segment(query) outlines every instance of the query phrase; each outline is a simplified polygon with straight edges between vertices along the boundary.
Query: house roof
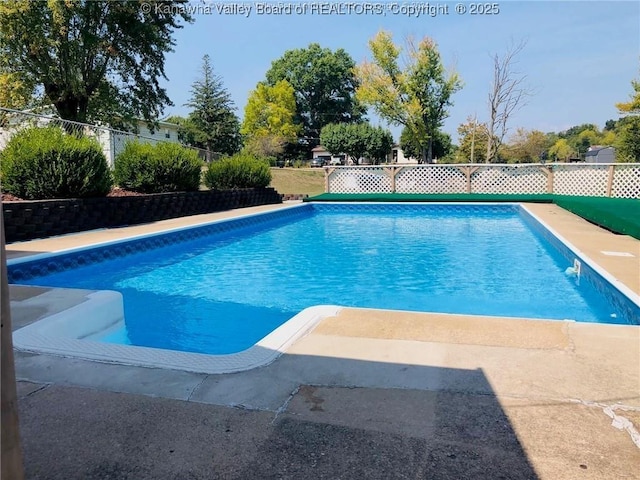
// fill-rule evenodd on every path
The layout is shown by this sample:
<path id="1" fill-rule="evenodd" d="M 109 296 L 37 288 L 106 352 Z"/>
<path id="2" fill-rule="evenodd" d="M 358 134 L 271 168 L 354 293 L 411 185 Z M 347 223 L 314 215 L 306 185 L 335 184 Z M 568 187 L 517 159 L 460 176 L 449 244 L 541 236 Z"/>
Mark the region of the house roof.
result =
<path id="1" fill-rule="evenodd" d="M 312 152 L 323 151 L 329 151 L 326 148 L 320 145 L 318 145 L 312 149 Z"/>
<path id="2" fill-rule="evenodd" d="M 613 150 L 613 147 L 594 146 L 589 150 L 585 153 L 585 157 L 592 156 L 597 156 L 597 155 L 600 151 L 609 149 Z"/>

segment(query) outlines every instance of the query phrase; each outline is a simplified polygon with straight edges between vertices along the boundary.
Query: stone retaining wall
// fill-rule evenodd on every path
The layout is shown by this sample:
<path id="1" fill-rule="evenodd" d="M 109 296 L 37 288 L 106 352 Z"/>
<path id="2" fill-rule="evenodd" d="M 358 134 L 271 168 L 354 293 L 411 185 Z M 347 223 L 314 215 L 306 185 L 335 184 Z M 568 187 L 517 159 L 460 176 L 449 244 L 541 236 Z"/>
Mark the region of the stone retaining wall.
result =
<path id="1" fill-rule="evenodd" d="M 282 197 L 272 188 L 258 188 L 227 191 L 208 191 L 153 194 L 141 196 L 110 197 L 96 198 L 3 202 L 6 242 L 21 241 L 95 229 L 139 224 L 172 218 L 213 212 L 251 206 L 282 203 Z"/>

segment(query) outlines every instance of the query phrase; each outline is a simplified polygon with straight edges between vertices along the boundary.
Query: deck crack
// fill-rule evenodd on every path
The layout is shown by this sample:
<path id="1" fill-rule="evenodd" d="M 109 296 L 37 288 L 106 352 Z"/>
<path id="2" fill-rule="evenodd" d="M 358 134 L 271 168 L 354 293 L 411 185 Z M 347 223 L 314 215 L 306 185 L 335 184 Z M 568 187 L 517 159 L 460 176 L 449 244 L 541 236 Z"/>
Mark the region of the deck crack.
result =
<path id="1" fill-rule="evenodd" d="M 285 412 L 288 407 L 289 404 L 293 398 L 300 390 L 301 386 L 299 385 L 292 391 L 283 403 L 278 409 L 276 409 L 274 417 L 271 423 L 274 426 L 278 418 L 281 414 Z"/>
<path id="2" fill-rule="evenodd" d="M 44 384 L 37 388 L 37 389 L 30 392 L 26 395 L 25 394 L 24 398 L 29 397 L 37 393 L 42 391 L 50 386 L 50 384 Z"/>
<path id="3" fill-rule="evenodd" d="M 572 399 L 572 401 L 586 406 L 600 408 L 604 414 L 611 418 L 611 426 L 619 430 L 626 431 L 637 448 L 640 449 L 640 433 L 629 419 L 615 412 L 617 411 L 638 411 L 638 408 L 621 405 L 617 404 L 609 405 L 593 402 Z"/>
<path id="4" fill-rule="evenodd" d="M 210 375 L 206 374 L 199 383 L 192 389 L 187 398 L 187 401 L 191 401 L 192 398 L 195 393 L 203 384 L 209 377 Z"/>

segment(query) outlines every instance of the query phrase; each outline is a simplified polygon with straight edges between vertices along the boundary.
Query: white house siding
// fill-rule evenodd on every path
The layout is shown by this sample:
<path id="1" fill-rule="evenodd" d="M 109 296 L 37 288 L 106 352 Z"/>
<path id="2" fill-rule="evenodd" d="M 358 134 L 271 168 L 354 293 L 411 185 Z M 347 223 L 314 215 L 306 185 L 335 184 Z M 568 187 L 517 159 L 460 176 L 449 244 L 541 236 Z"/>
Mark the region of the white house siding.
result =
<path id="1" fill-rule="evenodd" d="M 127 141 L 136 140 L 142 143 L 149 143 L 154 144 L 160 142 L 168 142 L 179 143 L 178 138 L 178 125 L 160 122 L 158 128 L 152 132 L 147 126 L 146 122 L 140 121 L 138 125 L 138 133 L 135 135 L 108 130 L 108 137 L 101 141 L 105 154 L 111 166 L 113 166 L 116 157 L 124 148 Z"/>
<path id="2" fill-rule="evenodd" d="M 406 157 L 402 149 L 398 146 L 392 148 L 390 155 L 388 155 L 388 159 L 389 163 L 408 164 L 417 164 L 418 160 L 411 157 Z"/>
<path id="3" fill-rule="evenodd" d="M 130 140 L 137 140 L 143 143 L 156 143 L 162 141 L 178 143 L 178 125 L 159 121 L 157 130 L 151 132 L 144 121 L 140 120 L 138 124 L 138 133 L 134 134 L 112 130 L 107 127 L 87 124 L 78 124 L 78 128 L 82 128 L 86 134 L 95 138 L 101 147 L 110 167 L 114 166 L 115 157 L 124 149 L 125 143 Z M 0 150 L 2 150 L 13 135 L 22 128 L 29 126 L 46 126 L 52 123 L 60 126 L 64 121 L 54 117 L 42 115 L 25 115 L 24 118 L 19 118 L 7 126 L 0 128 Z"/>

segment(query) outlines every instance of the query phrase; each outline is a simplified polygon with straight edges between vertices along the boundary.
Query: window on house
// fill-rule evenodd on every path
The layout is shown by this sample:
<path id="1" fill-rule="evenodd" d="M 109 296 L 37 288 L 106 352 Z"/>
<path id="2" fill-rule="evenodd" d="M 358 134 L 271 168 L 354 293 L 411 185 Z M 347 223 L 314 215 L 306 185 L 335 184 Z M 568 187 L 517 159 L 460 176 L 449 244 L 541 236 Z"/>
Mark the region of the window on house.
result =
<path id="1" fill-rule="evenodd" d="M 170 131 L 171 130 L 167 129 L 165 131 L 165 138 L 169 139 L 170 137 Z"/>

